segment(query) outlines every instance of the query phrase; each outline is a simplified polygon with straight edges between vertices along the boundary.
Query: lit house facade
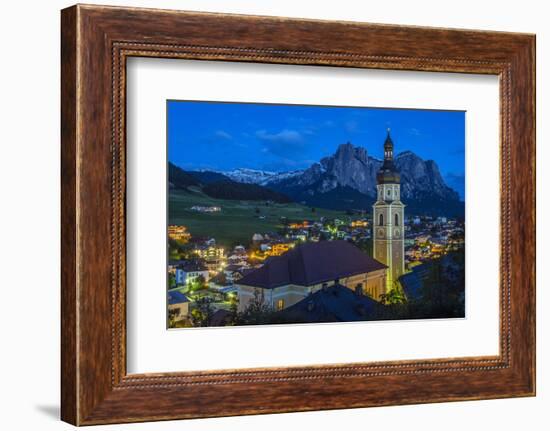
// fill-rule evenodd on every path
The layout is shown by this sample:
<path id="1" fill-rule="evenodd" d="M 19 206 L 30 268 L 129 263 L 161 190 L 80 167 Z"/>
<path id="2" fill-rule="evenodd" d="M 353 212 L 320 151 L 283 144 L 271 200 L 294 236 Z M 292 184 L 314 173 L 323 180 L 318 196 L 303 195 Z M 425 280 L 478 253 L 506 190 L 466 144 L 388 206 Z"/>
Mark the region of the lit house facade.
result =
<path id="1" fill-rule="evenodd" d="M 206 245 L 195 248 L 195 253 L 201 258 L 203 259 L 205 263 L 208 270 L 213 271 L 217 271 L 221 269 L 222 264 L 224 264 L 226 259 L 225 250 L 223 247 L 212 244 L 213 245 Z"/>
<path id="2" fill-rule="evenodd" d="M 283 255 L 269 258 L 262 267 L 249 273 L 237 282 L 239 301 L 239 311 L 243 311 L 258 295 L 272 310 L 282 310 L 295 304 L 321 289 L 337 284 L 344 286 L 359 294 L 365 294 L 377 300 L 386 292 L 386 265 L 371 258 L 353 245 L 345 241 L 323 241 L 300 244 Z"/>
<path id="3" fill-rule="evenodd" d="M 186 230 L 188 229 L 184 226 L 178 225 L 169 225 L 168 228 L 168 237 L 171 239 L 181 242 L 188 242 L 191 237 L 191 234 Z"/>
<path id="4" fill-rule="evenodd" d="M 175 273 L 175 280 L 177 285 L 186 285 L 195 282 L 199 277 L 203 278 L 205 282 L 209 282 L 209 271 L 205 268 L 195 265 L 187 265 L 180 267 L 176 268 Z"/>
<path id="5" fill-rule="evenodd" d="M 404 210 L 405 206 L 400 199 L 400 175 L 394 163 L 393 156 L 393 144 L 389 130 L 384 145 L 384 162 L 377 175 L 377 199 L 373 206 L 373 255 L 375 259 L 387 265 L 386 291 L 393 289 L 395 283 L 404 272 L 405 255 L 404 250 Z"/>

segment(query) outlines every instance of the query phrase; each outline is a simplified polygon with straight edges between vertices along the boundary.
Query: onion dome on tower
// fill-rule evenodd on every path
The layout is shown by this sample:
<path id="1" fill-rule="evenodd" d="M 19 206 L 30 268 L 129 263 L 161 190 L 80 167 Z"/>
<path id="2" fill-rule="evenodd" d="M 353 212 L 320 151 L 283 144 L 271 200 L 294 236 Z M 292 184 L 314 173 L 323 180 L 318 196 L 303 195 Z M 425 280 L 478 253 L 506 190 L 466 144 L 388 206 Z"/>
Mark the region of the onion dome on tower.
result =
<path id="1" fill-rule="evenodd" d="M 384 161 L 382 166 L 377 174 L 377 180 L 378 184 L 400 184 L 400 174 L 396 167 L 394 163 L 393 156 L 393 142 L 390 135 L 390 130 L 388 127 L 387 132 L 387 136 L 384 145 Z"/>

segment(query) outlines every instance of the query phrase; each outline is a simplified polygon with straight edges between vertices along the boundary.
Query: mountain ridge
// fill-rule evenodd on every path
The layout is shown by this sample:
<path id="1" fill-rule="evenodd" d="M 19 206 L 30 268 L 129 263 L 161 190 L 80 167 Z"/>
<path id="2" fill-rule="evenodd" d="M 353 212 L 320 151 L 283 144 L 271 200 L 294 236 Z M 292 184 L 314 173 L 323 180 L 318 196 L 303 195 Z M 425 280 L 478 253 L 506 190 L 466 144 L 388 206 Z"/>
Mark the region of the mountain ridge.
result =
<path id="1" fill-rule="evenodd" d="M 266 187 L 257 184 L 249 183 L 240 183 L 232 180 L 226 176 L 220 173 L 211 171 L 185 171 L 173 163 L 169 162 L 169 185 L 171 189 L 187 190 L 191 187 L 198 187 L 208 196 L 216 199 L 258 201 L 272 201 L 280 203 L 288 203 L 293 201 L 289 197 L 281 193 Z"/>
<path id="2" fill-rule="evenodd" d="M 260 184 L 291 197 L 295 200 L 308 205 L 336 209 L 357 209 L 373 203 L 376 196 L 376 174 L 382 165 L 383 161 L 368 154 L 367 148 L 355 146 L 348 142 L 339 146 L 334 154 L 323 158 L 306 169 L 287 173 L 264 173 L 256 177 L 262 178 Z M 423 159 L 409 149 L 396 155 L 394 159 L 397 168 L 401 174 L 401 200 L 407 205 L 409 210 L 417 214 L 426 214 L 431 213 L 439 215 L 464 216 L 464 205 L 458 193 L 446 184 L 435 161 Z M 249 180 L 254 177 L 251 169 L 247 169 L 247 176 Z M 327 196 L 328 192 L 334 198 L 331 204 Z M 338 198 L 338 189 L 345 198 Z M 239 176 L 233 175 L 232 179 L 237 181 Z M 353 194 L 352 189 L 361 194 Z"/>
<path id="3" fill-rule="evenodd" d="M 273 191 L 278 200 L 287 197 L 296 202 L 315 207 L 343 210 L 369 209 L 376 197 L 377 189 L 376 174 L 382 165 L 383 161 L 368 154 L 367 149 L 360 146 L 355 146 L 348 142 L 340 145 L 332 155 L 324 157 L 318 162 L 313 163 L 306 169 L 279 173 L 271 171 L 241 168 L 230 171 L 184 171 L 197 181 L 208 185 L 216 182 L 217 187 L 209 186 L 210 190 L 216 190 L 222 196 L 244 195 L 265 196 L 265 189 Z M 457 192 L 446 184 L 435 161 L 423 159 L 409 149 L 396 155 L 394 159 L 395 165 L 401 175 L 401 199 L 406 206 L 409 214 L 421 215 L 464 216 L 464 203 Z M 240 193 L 237 184 L 242 184 L 242 188 L 254 185 L 262 188 Z M 232 182 L 231 186 L 218 184 Z M 230 193 L 220 189 L 231 189 Z"/>

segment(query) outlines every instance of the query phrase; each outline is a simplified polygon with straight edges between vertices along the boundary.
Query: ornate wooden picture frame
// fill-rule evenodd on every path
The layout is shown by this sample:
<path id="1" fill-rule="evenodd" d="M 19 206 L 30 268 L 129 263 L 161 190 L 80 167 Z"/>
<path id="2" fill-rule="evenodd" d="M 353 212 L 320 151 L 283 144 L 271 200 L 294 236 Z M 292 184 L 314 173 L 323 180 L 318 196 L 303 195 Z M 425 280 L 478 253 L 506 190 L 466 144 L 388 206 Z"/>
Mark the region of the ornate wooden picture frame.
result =
<path id="1" fill-rule="evenodd" d="M 62 11 L 61 45 L 62 49 L 62 155 L 62 385 L 61 416 L 64 421 L 79 425 L 331 409 L 524 396 L 535 395 L 535 39 L 534 35 L 354 23 L 77 5 Z M 501 169 L 500 236 L 500 355 L 493 356 L 256 369 L 146 374 L 126 373 L 126 239 L 125 235 L 126 149 L 126 60 L 132 56 L 303 65 L 325 65 L 357 68 L 490 74 L 500 77 L 500 139 Z"/>

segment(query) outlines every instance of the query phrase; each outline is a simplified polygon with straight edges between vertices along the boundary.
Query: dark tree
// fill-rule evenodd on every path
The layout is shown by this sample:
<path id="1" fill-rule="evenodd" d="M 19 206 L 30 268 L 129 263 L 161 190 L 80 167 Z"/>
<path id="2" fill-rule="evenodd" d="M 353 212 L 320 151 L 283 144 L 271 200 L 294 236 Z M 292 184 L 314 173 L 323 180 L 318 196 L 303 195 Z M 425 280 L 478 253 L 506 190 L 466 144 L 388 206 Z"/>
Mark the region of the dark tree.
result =
<path id="1" fill-rule="evenodd" d="M 236 324 L 241 325 L 256 325 L 272 323 L 274 313 L 271 309 L 265 302 L 264 294 L 262 289 L 255 289 L 253 298 L 244 311 L 236 316 Z"/>
<path id="2" fill-rule="evenodd" d="M 194 304 L 194 307 L 191 313 L 191 319 L 193 326 L 198 327 L 205 327 L 210 326 L 211 321 L 214 311 L 212 305 L 213 300 L 208 297 L 204 297 L 196 300 Z"/>

